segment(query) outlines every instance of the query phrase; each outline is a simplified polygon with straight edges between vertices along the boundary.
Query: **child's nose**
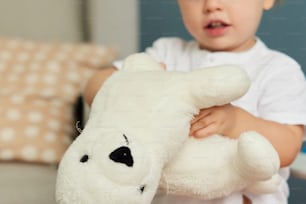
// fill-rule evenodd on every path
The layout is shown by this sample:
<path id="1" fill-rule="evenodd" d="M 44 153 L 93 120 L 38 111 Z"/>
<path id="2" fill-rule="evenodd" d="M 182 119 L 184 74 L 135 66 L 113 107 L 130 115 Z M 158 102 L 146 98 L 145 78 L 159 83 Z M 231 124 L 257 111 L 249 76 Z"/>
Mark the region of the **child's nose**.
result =
<path id="1" fill-rule="evenodd" d="M 203 12 L 205 13 L 209 13 L 222 10 L 222 4 L 221 0 L 204 0 L 203 8 Z"/>

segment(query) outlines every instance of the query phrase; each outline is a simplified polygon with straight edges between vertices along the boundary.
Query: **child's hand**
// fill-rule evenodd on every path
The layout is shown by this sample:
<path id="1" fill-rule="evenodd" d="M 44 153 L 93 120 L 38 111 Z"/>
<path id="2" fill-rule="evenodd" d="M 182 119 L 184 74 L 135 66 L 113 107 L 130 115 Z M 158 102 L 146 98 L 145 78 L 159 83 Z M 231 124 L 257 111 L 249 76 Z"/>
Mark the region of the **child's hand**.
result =
<path id="1" fill-rule="evenodd" d="M 196 115 L 194 119 L 191 121 L 190 134 L 190 135 L 194 137 L 201 138 L 209 136 L 213 134 L 221 134 L 230 137 L 235 138 L 235 137 L 232 133 L 237 123 L 237 117 L 236 111 L 238 108 L 230 104 L 225 104 L 227 105 L 219 106 L 215 106 L 210 108 L 204 109 L 201 110 L 198 115 Z"/>

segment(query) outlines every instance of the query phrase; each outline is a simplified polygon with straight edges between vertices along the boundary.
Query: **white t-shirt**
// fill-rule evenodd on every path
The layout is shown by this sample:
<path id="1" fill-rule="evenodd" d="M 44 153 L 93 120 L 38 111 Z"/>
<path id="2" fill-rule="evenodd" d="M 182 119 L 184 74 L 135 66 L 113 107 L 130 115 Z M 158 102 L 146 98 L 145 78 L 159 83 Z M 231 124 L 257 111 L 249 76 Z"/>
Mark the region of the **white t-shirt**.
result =
<path id="1" fill-rule="evenodd" d="M 161 38 L 154 42 L 153 47 L 147 48 L 145 52 L 160 62 L 165 63 L 168 71 L 184 71 L 186 72 L 201 68 L 226 64 L 239 65 L 247 72 L 252 82 L 250 89 L 243 97 L 233 102 L 233 104 L 238 106 L 259 117 L 287 124 L 299 124 L 306 125 L 306 83 L 304 75 L 299 65 L 290 57 L 282 53 L 267 48 L 259 38 L 255 45 L 247 51 L 238 53 L 230 52 L 213 52 L 199 49 L 198 43 L 194 41 L 185 41 L 179 38 Z M 156 195 L 153 204 L 237 204 L 242 203 L 242 193 L 236 193 L 226 198 L 209 201 L 197 200 L 190 198 L 165 195 Z M 289 168 L 284 168 L 279 171 L 283 180 L 277 192 L 266 195 L 254 195 L 247 193 L 243 193 L 251 199 L 253 204 L 286 204 L 289 192 L 287 182 L 289 175 Z M 120 64 L 116 63 L 114 65 L 120 68 Z"/>

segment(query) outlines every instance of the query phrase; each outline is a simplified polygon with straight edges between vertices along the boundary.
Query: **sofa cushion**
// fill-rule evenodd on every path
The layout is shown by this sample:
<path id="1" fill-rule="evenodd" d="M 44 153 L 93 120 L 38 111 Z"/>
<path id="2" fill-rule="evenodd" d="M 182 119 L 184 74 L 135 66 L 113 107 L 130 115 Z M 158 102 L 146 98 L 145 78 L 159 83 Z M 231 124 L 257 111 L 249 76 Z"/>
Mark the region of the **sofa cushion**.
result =
<path id="1" fill-rule="evenodd" d="M 72 136 L 76 134 L 75 120 L 73 116 L 74 108 L 74 104 L 77 98 L 81 93 L 84 85 L 89 77 L 99 69 L 109 65 L 114 58 L 116 54 L 113 48 L 106 46 L 100 46 L 88 44 L 73 44 L 37 42 L 22 40 L 0 38 L 0 122 L 0 160 L 10 161 L 14 160 L 21 161 L 41 163 L 58 163 L 67 147 L 71 142 Z"/>

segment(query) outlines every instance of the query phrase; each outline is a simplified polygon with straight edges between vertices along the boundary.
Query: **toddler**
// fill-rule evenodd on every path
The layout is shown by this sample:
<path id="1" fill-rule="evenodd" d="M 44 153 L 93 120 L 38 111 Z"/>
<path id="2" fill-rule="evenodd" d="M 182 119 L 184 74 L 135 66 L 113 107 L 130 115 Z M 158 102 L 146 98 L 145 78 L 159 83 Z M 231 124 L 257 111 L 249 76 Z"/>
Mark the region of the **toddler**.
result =
<path id="1" fill-rule="evenodd" d="M 165 65 L 166 71 L 189 71 L 199 68 L 228 64 L 238 65 L 245 69 L 253 83 L 246 95 L 230 104 L 201 110 L 199 114 L 191 121 L 190 136 L 201 138 L 216 133 L 236 138 L 243 132 L 249 130 L 254 130 L 262 134 L 272 143 L 279 155 L 282 167 L 279 173 L 283 180 L 275 193 L 263 195 L 254 195 L 247 192 L 238 192 L 225 198 L 208 201 L 198 200 L 187 197 L 180 197 L 169 195 L 156 195 L 153 204 L 251 204 L 286 204 L 289 193 L 287 182 L 289 175 L 289 166 L 296 156 L 300 148 L 306 121 L 306 85 L 304 75 L 299 65 L 292 59 L 286 55 L 270 49 L 255 35 L 260 22 L 263 12 L 272 8 L 278 0 L 177 0 L 183 19 L 184 25 L 195 40 L 188 41 L 178 38 L 159 38 L 151 47 L 146 49 L 146 53 Z M 90 104 L 97 91 L 105 79 L 117 69 L 121 68 L 121 63 L 115 63 L 116 68 L 107 69 L 94 76 L 87 85 L 84 95 L 86 101 Z"/>

